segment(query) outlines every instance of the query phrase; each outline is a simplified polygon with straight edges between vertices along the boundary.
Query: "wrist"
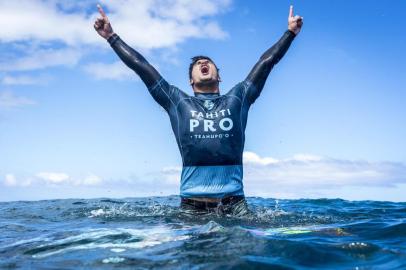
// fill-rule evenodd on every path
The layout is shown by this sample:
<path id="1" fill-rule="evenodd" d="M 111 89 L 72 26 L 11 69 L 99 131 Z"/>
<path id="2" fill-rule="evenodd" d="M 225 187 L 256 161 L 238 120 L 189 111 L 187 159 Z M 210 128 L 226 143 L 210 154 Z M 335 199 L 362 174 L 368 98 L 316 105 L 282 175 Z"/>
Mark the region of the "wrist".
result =
<path id="1" fill-rule="evenodd" d="M 113 31 L 113 33 L 109 35 L 106 39 L 111 46 L 119 37 L 116 33 L 114 33 Z"/>
<path id="2" fill-rule="evenodd" d="M 111 33 L 106 35 L 106 40 L 108 40 L 110 38 L 114 35 L 117 35 L 113 32 L 111 32 Z"/>
<path id="3" fill-rule="evenodd" d="M 295 35 L 296 37 L 297 33 L 294 33 L 296 32 L 291 29 L 289 27 L 287 31 L 291 33 L 291 35 L 292 33 L 294 37 Z"/>

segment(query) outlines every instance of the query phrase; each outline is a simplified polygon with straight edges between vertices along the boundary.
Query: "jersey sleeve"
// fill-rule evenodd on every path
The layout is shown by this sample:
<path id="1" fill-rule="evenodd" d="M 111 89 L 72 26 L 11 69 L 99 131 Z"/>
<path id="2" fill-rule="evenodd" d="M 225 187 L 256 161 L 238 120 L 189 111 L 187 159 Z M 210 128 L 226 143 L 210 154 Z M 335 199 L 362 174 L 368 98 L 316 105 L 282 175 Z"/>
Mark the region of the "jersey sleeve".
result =
<path id="1" fill-rule="evenodd" d="M 249 108 L 252 104 L 255 101 L 249 100 L 253 98 L 254 97 L 251 97 L 246 94 L 259 93 L 255 88 L 255 87 L 252 82 L 248 81 L 249 80 L 245 80 L 238 83 L 231 89 L 225 94 L 229 96 L 233 96 L 236 98 L 241 102 L 241 106 L 245 108 Z"/>
<path id="2" fill-rule="evenodd" d="M 260 94 L 270 73 L 272 69 L 281 59 L 286 53 L 295 37 L 295 34 L 288 29 L 283 35 L 278 42 L 277 42 L 262 55 L 258 61 L 254 66 L 249 74 L 245 80 L 246 87 L 244 88 L 246 92 L 245 95 L 247 99 L 250 104 L 254 103 Z"/>
<path id="3" fill-rule="evenodd" d="M 148 89 L 150 93 L 156 102 L 162 106 L 167 112 L 171 109 L 169 108 L 175 108 L 181 99 L 187 98 L 189 96 L 181 90 L 175 86 L 171 85 L 165 80 L 162 78 L 158 80 L 156 84 L 150 87 L 148 87 Z"/>
<path id="4" fill-rule="evenodd" d="M 137 74 L 138 74 L 148 89 L 154 100 L 158 103 L 167 111 L 169 110 L 171 106 L 176 104 L 180 98 L 187 95 L 179 89 L 169 84 L 149 62 L 138 52 L 125 43 L 116 33 L 108 39 L 110 45 L 122 61 Z"/>

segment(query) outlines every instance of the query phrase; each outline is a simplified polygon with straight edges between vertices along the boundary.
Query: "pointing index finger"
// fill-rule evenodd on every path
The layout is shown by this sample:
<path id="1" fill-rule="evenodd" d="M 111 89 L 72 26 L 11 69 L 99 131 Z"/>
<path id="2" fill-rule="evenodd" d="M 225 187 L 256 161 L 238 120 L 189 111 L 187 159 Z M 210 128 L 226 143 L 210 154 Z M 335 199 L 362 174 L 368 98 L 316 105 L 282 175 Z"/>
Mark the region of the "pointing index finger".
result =
<path id="1" fill-rule="evenodd" d="M 293 5 L 290 5 L 289 17 L 293 17 Z"/>
<path id="2" fill-rule="evenodd" d="M 107 17 L 104 11 L 100 5 L 98 3 L 97 6 L 99 12 L 103 18 L 107 18 Z"/>

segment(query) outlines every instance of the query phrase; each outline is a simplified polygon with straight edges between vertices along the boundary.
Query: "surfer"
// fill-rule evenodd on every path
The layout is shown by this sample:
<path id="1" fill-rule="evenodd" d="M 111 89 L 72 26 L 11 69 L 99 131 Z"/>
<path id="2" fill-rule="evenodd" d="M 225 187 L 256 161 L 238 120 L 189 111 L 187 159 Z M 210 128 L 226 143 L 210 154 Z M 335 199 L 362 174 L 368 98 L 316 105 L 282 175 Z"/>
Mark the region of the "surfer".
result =
<path id="1" fill-rule="evenodd" d="M 182 159 L 183 164 L 180 182 L 181 209 L 204 213 L 214 211 L 236 215 L 243 215 L 249 212 L 243 190 L 243 165 L 242 160 L 245 138 L 245 131 L 249 109 L 261 93 L 269 73 L 285 54 L 293 41 L 300 31 L 303 24 L 303 17 L 293 14 L 293 6 L 289 7 L 288 28 L 277 42 L 263 54 L 245 79 L 237 84 L 230 90 L 224 94 L 220 94 L 219 85 L 221 81 L 218 68 L 212 59 L 207 56 L 199 56 L 193 57 L 189 69 L 189 81 L 195 95 L 190 96 L 175 86 L 168 83 L 154 67 L 138 52 L 125 43 L 113 30 L 108 18 L 100 5 L 97 6 L 101 17 L 97 18 L 94 24 L 95 29 L 99 35 L 106 39 L 121 60 L 141 78 L 152 96 L 168 113 L 172 127 Z"/>

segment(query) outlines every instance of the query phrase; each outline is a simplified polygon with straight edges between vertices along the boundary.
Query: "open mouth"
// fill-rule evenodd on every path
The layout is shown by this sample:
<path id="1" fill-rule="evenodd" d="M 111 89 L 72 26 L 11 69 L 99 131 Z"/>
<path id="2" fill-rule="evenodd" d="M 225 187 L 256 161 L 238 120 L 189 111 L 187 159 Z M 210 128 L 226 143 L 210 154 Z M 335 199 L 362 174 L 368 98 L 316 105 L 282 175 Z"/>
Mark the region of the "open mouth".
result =
<path id="1" fill-rule="evenodd" d="M 209 67 L 205 65 L 201 67 L 201 71 L 203 75 L 207 75 L 209 72 Z"/>

